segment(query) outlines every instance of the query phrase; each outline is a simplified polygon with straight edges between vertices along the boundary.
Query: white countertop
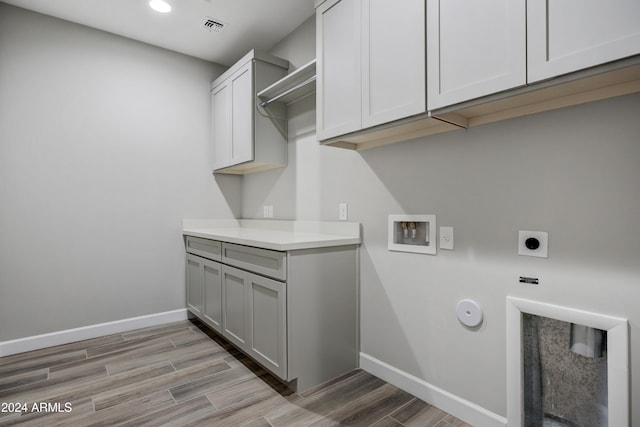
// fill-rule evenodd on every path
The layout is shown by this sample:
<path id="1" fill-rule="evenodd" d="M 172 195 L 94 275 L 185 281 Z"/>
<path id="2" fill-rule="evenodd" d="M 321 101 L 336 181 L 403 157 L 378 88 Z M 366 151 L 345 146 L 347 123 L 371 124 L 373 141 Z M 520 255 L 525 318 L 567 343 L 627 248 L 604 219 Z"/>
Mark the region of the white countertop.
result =
<path id="1" fill-rule="evenodd" d="M 287 221 L 279 220 L 261 220 L 229 219 L 225 220 L 209 219 L 183 219 L 183 235 L 199 237 L 231 243 L 281 251 L 285 251 L 337 246 L 360 244 L 360 224 L 352 222 Z"/>

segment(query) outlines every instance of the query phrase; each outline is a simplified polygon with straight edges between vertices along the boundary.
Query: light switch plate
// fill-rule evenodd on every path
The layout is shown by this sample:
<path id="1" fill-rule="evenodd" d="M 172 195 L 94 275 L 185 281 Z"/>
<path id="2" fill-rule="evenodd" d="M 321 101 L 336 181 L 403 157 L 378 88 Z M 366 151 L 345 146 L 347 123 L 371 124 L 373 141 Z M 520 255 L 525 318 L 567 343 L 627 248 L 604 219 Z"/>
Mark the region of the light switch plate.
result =
<path id="1" fill-rule="evenodd" d="M 439 230 L 439 243 L 440 249 L 449 250 L 454 250 L 454 232 L 453 227 L 442 226 Z"/>
<path id="2" fill-rule="evenodd" d="M 345 221 L 348 220 L 348 204 L 343 202 L 339 204 L 339 220 Z"/>
<path id="3" fill-rule="evenodd" d="M 530 231 L 520 230 L 518 237 L 518 255 L 535 257 L 548 258 L 548 233 L 541 231 Z M 529 238 L 537 239 L 539 243 L 538 247 L 534 249 L 527 248 L 526 243 L 527 239 L 531 239 Z"/>

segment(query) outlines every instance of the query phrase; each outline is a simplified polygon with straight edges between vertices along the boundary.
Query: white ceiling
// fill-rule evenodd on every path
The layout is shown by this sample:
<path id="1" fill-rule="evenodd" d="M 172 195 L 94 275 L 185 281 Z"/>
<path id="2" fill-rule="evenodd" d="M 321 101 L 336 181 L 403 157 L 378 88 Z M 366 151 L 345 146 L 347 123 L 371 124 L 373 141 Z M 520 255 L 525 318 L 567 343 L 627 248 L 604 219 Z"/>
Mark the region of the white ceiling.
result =
<path id="1" fill-rule="evenodd" d="M 314 0 L 165 0 L 172 5 L 172 11 L 166 15 L 156 12 L 148 6 L 148 0 L 2 0 L 2 2 L 81 24 L 161 47 L 228 66 L 232 64 L 251 49 L 269 49 L 314 13 Z M 203 25 L 207 17 L 222 21 L 227 25 L 222 33 L 206 30 Z"/>

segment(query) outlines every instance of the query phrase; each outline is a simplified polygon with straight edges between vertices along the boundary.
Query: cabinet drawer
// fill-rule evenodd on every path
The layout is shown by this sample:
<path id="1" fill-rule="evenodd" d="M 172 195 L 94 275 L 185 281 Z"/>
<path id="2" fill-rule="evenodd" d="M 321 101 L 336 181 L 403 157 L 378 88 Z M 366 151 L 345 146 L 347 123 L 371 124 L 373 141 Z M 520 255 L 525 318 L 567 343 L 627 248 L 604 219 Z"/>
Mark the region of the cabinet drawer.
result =
<path id="1" fill-rule="evenodd" d="M 286 280 L 286 253 L 270 250 L 244 246 L 228 243 L 222 243 L 222 262 L 259 274 L 277 279 L 282 281 Z"/>
<path id="2" fill-rule="evenodd" d="M 202 257 L 217 261 L 221 261 L 221 242 L 197 237 L 187 236 L 186 239 L 186 251 L 189 253 L 201 256 Z"/>

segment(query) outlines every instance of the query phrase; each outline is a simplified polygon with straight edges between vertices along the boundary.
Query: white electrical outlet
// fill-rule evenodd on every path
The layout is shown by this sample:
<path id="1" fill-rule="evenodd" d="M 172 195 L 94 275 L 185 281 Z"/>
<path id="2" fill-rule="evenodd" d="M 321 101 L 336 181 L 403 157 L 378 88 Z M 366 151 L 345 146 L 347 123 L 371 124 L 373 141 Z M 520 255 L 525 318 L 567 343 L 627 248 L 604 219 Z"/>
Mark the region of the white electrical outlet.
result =
<path id="1" fill-rule="evenodd" d="M 348 204 L 346 203 L 340 203 L 339 206 L 339 220 L 343 220 L 344 221 L 348 220 Z"/>
<path id="2" fill-rule="evenodd" d="M 446 227 L 444 226 L 439 228 L 439 243 L 440 249 L 449 250 L 454 250 L 454 232 L 453 227 Z"/>
<path id="3" fill-rule="evenodd" d="M 273 206 L 271 205 L 267 205 L 263 206 L 263 217 L 266 218 L 272 218 L 273 216 Z"/>

